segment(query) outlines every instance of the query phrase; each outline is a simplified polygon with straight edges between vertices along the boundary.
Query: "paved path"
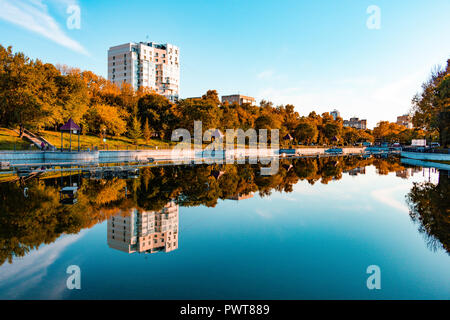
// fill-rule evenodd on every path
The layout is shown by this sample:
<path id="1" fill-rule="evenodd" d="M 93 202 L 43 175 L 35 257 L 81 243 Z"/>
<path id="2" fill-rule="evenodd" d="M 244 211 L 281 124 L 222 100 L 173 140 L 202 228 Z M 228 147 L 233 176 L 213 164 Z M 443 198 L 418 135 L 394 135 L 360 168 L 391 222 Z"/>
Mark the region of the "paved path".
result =
<path id="1" fill-rule="evenodd" d="M 38 148 L 40 149 L 41 147 L 42 142 L 43 142 L 47 145 L 49 145 L 50 149 L 55 149 L 55 147 L 44 138 L 37 135 L 25 129 L 23 135 L 24 139 L 25 138 L 31 142 Z M 14 130 L 14 131 L 20 135 L 20 133 L 16 130 Z"/>

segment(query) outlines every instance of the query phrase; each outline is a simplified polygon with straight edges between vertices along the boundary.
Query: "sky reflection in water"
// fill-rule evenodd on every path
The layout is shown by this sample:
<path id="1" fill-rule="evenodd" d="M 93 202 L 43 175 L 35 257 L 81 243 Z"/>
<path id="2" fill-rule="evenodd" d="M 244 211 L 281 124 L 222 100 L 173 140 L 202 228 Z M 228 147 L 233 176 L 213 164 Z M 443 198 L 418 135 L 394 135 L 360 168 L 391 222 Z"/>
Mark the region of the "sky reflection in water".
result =
<path id="1" fill-rule="evenodd" d="M 0 184 L 0 194 L 2 198 L 0 240 L 2 244 L 0 275 L 0 298 L 77 299 L 388 299 L 396 298 L 450 299 L 450 277 L 448 197 L 449 185 L 448 172 L 417 168 L 407 168 L 395 160 L 337 158 L 284 161 L 278 174 L 270 177 L 258 176 L 259 168 L 253 165 L 227 166 L 210 165 L 143 169 L 137 179 L 96 179 L 78 176 L 53 178 Z M 58 191 L 71 182 L 79 185 L 78 203 L 72 206 L 60 205 Z M 80 266 L 82 274 L 81 290 L 67 290 L 66 285 L 66 268 L 72 264 Z M 370 264 L 381 267 L 382 290 L 368 290 L 366 269 Z M 29 197 L 24 200 L 22 190 L 29 187 Z"/>

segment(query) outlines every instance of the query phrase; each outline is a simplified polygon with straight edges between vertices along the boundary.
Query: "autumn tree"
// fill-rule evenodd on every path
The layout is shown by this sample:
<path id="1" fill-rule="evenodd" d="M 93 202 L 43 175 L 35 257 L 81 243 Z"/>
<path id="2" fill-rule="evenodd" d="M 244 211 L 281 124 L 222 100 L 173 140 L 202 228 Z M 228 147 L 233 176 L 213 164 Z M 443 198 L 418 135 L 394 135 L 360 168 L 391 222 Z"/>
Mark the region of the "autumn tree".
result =
<path id="1" fill-rule="evenodd" d="M 143 132 L 143 136 L 146 142 L 148 142 L 150 140 L 151 136 L 151 132 L 149 126 L 148 119 L 146 119 L 145 122 Z"/>
<path id="2" fill-rule="evenodd" d="M 318 135 L 318 131 L 317 127 L 314 123 L 308 122 L 304 119 L 296 128 L 294 132 L 294 136 L 297 141 L 303 144 L 308 144 L 315 143 Z"/>
<path id="3" fill-rule="evenodd" d="M 163 96 L 156 94 L 148 94 L 139 99 L 138 104 L 137 112 L 140 119 L 147 119 L 151 128 L 162 138 L 169 136 L 170 138 L 170 132 L 175 129 L 177 118 L 177 112 L 174 106 L 168 99 Z"/>
<path id="4" fill-rule="evenodd" d="M 132 140 L 136 143 L 138 139 L 142 136 L 141 124 L 136 115 L 133 118 L 132 125 L 129 131 L 129 135 Z M 148 120 L 147 123 L 148 125 Z"/>
<path id="5" fill-rule="evenodd" d="M 98 104 L 91 107 L 87 113 L 84 120 L 85 120 L 87 127 L 90 132 L 102 135 L 105 134 L 115 135 L 116 136 L 121 135 L 126 132 L 127 124 L 125 120 L 128 116 L 128 114 L 122 111 L 122 112 L 116 107 L 108 105 L 102 104 Z"/>
<path id="6" fill-rule="evenodd" d="M 438 131 L 439 133 L 444 130 L 442 137 L 445 137 L 445 141 L 440 140 L 445 144 L 449 144 L 448 140 L 446 140 L 448 132 L 448 124 L 447 120 L 450 116 L 445 116 L 445 113 L 450 112 L 450 86 L 449 82 L 450 68 L 450 59 L 448 59 L 446 68 L 439 67 L 432 71 L 430 78 L 422 84 L 422 92 L 416 94 L 413 98 L 412 102 L 413 122 L 416 127 L 422 128 L 428 131 Z"/>

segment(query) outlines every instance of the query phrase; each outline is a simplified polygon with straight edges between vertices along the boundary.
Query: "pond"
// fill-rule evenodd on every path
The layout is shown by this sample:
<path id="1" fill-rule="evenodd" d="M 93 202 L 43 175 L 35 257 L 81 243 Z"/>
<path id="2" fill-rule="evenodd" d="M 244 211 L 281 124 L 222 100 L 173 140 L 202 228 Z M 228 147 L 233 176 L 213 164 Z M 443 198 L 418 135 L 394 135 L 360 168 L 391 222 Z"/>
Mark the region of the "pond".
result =
<path id="1" fill-rule="evenodd" d="M 448 171 L 404 165 L 397 158 L 381 159 L 338 156 L 318 159 L 283 159 L 276 175 L 261 176 L 258 164 L 223 165 L 215 164 L 143 167 L 133 176 L 100 176 L 78 171 L 49 174 L 30 179 L 18 178 L 0 185 L 0 298 L 5 299 L 450 299 L 450 180 Z M 79 268 L 79 289 L 68 289 L 69 266 Z M 379 288 L 369 289 L 370 266 L 377 266 Z M 68 195 L 59 193 L 64 188 L 71 191 Z"/>

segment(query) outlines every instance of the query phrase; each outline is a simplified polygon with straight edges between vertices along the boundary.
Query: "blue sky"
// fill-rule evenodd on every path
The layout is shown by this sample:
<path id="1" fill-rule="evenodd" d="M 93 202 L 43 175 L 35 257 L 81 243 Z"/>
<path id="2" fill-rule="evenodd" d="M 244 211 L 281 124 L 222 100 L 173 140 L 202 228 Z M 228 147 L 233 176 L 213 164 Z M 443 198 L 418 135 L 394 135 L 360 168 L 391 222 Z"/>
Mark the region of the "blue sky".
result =
<path id="1" fill-rule="evenodd" d="M 132 41 L 150 40 L 165 43 L 172 43 L 180 47 L 181 61 L 181 97 L 199 96 L 209 89 L 216 89 L 221 94 L 241 93 L 272 101 L 276 104 L 293 103 L 299 112 L 306 115 L 312 110 L 322 113 L 337 108 L 345 119 L 354 116 L 368 119 L 369 127 L 381 120 L 395 121 L 396 116 L 408 112 L 412 97 L 435 65 L 444 63 L 450 56 L 450 0 L 420 1 L 399 1 L 360 0 L 320 1 L 186 0 L 182 1 L 54 0 L 0 0 L 0 43 L 4 46 L 12 45 L 15 51 L 23 51 L 30 57 L 90 70 L 106 77 L 106 54 L 110 46 Z M 68 29 L 66 22 L 69 15 L 65 12 L 70 5 L 80 6 L 81 29 Z M 366 22 L 370 16 L 366 11 L 371 4 L 380 8 L 380 29 L 367 29 Z"/>

